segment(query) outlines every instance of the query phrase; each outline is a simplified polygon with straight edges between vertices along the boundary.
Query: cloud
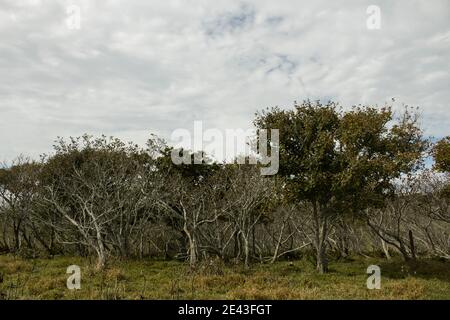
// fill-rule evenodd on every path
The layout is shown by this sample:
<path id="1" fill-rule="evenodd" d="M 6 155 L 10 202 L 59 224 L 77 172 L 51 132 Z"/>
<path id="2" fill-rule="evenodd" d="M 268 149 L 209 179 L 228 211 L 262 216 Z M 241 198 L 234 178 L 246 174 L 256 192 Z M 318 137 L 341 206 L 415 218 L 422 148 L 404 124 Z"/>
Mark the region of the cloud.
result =
<path id="1" fill-rule="evenodd" d="M 270 106 L 291 107 L 294 100 L 311 99 L 333 99 L 347 106 L 359 104 L 383 105 L 395 97 L 395 107 L 400 108 L 402 103 L 421 107 L 423 125 L 428 135 L 441 136 L 449 134 L 450 71 L 450 3 L 446 0 L 425 3 L 421 1 L 377 1 L 381 11 L 381 30 L 368 30 L 366 25 L 368 1 L 222 1 L 166 1 L 157 3 L 141 1 L 18 1 L 7 0 L 0 4 L 0 140 L 0 160 L 9 160 L 22 153 L 34 156 L 51 150 L 52 141 L 58 136 L 105 133 L 141 143 L 153 132 L 168 138 L 173 130 L 180 128 L 192 128 L 194 120 L 203 120 L 206 128 L 248 128 L 256 110 Z M 77 4 L 81 9 L 81 30 L 70 30 L 66 24 L 66 7 Z"/>

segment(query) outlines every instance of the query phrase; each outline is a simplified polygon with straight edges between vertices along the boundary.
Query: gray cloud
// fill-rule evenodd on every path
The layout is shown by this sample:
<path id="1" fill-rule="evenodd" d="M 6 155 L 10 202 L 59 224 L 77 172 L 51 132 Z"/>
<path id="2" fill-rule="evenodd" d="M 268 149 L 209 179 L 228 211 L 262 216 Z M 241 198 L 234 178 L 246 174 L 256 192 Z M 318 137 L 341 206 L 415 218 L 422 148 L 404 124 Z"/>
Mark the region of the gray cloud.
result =
<path id="1" fill-rule="evenodd" d="M 104 133 L 143 143 L 152 131 L 168 138 L 175 128 L 191 128 L 194 120 L 204 120 L 205 127 L 230 128 L 249 128 L 255 111 L 268 106 L 290 107 L 295 99 L 333 99 L 347 106 L 361 103 L 383 105 L 396 97 L 395 107 L 400 108 L 403 103 L 420 107 L 427 135 L 445 136 L 450 126 L 450 74 L 450 3 L 446 0 L 429 2 L 417 1 L 378 1 L 381 11 L 381 30 L 367 30 L 366 25 L 368 1 L 222 1 L 126 1 L 17 1 L 7 0 L 0 3 L 0 160 L 9 160 L 21 153 L 34 156 L 49 151 L 56 136 Z M 69 30 L 65 24 L 66 7 L 71 4 L 79 5 L 82 11 L 81 30 Z"/>

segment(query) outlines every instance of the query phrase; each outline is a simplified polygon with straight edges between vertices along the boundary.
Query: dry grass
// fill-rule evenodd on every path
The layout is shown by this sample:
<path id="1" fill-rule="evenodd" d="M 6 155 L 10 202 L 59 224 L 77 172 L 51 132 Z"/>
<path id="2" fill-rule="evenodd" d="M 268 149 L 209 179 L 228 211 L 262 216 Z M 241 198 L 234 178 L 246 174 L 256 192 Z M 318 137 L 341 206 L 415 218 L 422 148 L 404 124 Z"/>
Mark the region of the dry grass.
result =
<path id="1" fill-rule="evenodd" d="M 98 272 L 87 259 L 76 257 L 59 257 L 52 259 L 32 259 L 26 260 L 3 254 L 0 258 L 0 299 L 450 299 L 450 264 L 444 261 L 428 260 L 413 264 L 406 264 L 400 261 L 389 262 L 382 260 L 357 258 L 351 261 L 332 262 L 330 274 L 318 275 L 308 261 L 280 262 L 270 265 L 255 264 L 249 271 L 237 266 L 228 266 L 216 261 L 206 262 L 193 272 L 186 264 L 174 261 L 159 261 L 149 260 L 112 262 L 106 270 Z M 378 290 L 367 290 L 366 285 L 366 267 L 371 264 L 377 264 L 381 267 L 382 277 L 382 288 Z M 82 274 L 81 290 L 69 290 L 66 286 L 67 275 L 66 268 L 73 264 L 80 265 Z"/>

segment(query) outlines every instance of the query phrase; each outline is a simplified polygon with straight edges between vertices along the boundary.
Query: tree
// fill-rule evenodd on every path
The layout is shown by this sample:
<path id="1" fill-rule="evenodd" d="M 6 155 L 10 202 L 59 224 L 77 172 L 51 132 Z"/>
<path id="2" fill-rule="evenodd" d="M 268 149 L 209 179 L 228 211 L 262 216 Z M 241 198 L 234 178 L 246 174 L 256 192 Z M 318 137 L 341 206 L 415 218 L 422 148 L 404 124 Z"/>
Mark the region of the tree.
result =
<path id="1" fill-rule="evenodd" d="M 447 136 L 436 143 L 432 151 L 434 158 L 435 162 L 434 169 L 447 175 L 450 175 L 450 136 Z M 442 191 L 442 195 L 448 199 L 450 199 L 450 183 Z"/>
<path id="2" fill-rule="evenodd" d="M 69 244 L 81 245 L 95 251 L 98 259 L 97 266 L 100 270 L 105 267 L 108 254 L 113 251 L 117 251 L 121 256 L 128 256 L 130 252 L 130 244 L 136 241 L 142 229 L 141 225 L 149 220 L 156 205 L 158 191 L 162 184 L 157 171 L 153 170 L 152 159 L 148 154 L 134 145 L 127 145 L 117 139 L 104 137 L 93 139 L 89 135 L 77 138 L 72 138 L 69 143 L 61 139 L 55 147 L 56 153 L 46 161 L 43 178 L 43 205 L 47 207 L 47 212 L 56 214 L 58 218 L 56 222 L 46 216 L 45 220 L 56 227 L 64 243 Z"/>
<path id="3" fill-rule="evenodd" d="M 435 162 L 435 169 L 442 172 L 450 172 L 450 136 L 447 136 L 436 143 L 433 150 L 433 154 Z"/>
<path id="4" fill-rule="evenodd" d="M 33 246 L 32 241 L 32 233 L 43 245 L 47 245 L 35 228 L 26 229 L 31 225 L 30 216 L 39 185 L 38 184 L 38 176 L 40 168 L 39 164 L 22 157 L 15 160 L 11 166 L 0 171 L 0 201 L 4 203 L 5 210 L 3 211 L 5 221 L 3 225 L 3 231 L 4 245 L 12 251 L 17 252 L 22 248 L 22 242 L 24 240 L 30 250 Z M 6 229 L 8 225 L 7 221 L 9 221 L 12 230 L 13 240 L 13 244 L 8 244 Z"/>
<path id="5" fill-rule="evenodd" d="M 236 244 L 243 253 L 244 257 L 244 264 L 248 269 L 250 262 L 250 243 L 253 234 L 253 244 L 255 243 L 254 234 L 257 224 L 267 219 L 267 209 L 270 205 L 275 193 L 274 184 L 274 178 L 261 176 L 258 168 L 252 165 L 246 165 L 230 164 L 223 169 L 223 173 L 226 177 L 227 182 L 225 192 L 223 196 L 225 206 L 224 210 L 226 220 L 232 223 L 235 237 Z"/>
<path id="6" fill-rule="evenodd" d="M 416 236 L 419 242 L 425 246 L 425 251 L 441 258 L 450 259 L 450 199 L 445 191 L 449 184 L 449 175 L 440 175 L 430 170 L 426 170 L 415 177 L 415 183 L 417 191 L 412 201 L 413 207 L 413 217 L 410 221 L 411 228 L 415 229 Z"/>
<path id="7" fill-rule="evenodd" d="M 181 152 L 185 152 L 191 159 L 193 163 L 194 157 L 199 156 L 203 159 L 201 163 L 192 164 L 174 164 L 171 158 L 172 148 L 164 146 L 160 151 L 161 156 L 157 160 L 156 166 L 158 170 L 167 174 L 166 182 L 159 202 L 161 208 L 165 213 L 167 222 L 173 228 L 184 234 L 187 246 L 187 253 L 189 257 L 189 263 L 192 268 L 195 268 L 200 258 L 201 248 L 202 229 L 207 225 L 214 223 L 219 217 L 218 212 L 211 207 L 212 203 L 212 199 L 217 189 L 214 183 L 213 174 L 219 167 L 214 163 L 201 151 L 195 153 L 181 149 L 176 151 Z"/>
<path id="8" fill-rule="evenodd" d="M 286 192 L 293 201 L 306 201 L 311 204 L 314 229 L 314 245 L 316 252 L 316 266 L 319 273 L 327 272 L 328 265 L 326 253 L 327 239 L 334 220 L 342 214 L 360 214 L 368 206 L 382 206 L 385 197 L 393 191 L 392 181 L 403 173 L 413 171 L 425 147 L 421 131 L 417 125 L 417 117 L 407 109 L 392 126 L 393 114 L 390 108 L 354 107 L 346 113 L 336 104 L 332 102 L 323 105 L 319 102 L 305 101 L 301 104 L 296 104 L 293 110 L 282 110 L 278 107 L 264 110 L 256 114 L 255 125 L 258 129 L 280 129 L 279 151 L 280 157 L 280 166 L 279 173 L 286 178 Z"/>
<path id="9" fill-rule="evenodd" d="M 398 250 L 406 261 L 416 258 L 414 243 L 412 237 L 412 232 L 409 221 L 411 220 L 412 212 L 412 208 L 414 204 L 414 200 L 417 196 L 418 191 L 413 179 L 403 178 L 396 188 L 395 197 L 386 201 L 386 206 L 382 208 L 371 208 L 366 211 L 367 222 L 372 231 L 383 241 L 382 245 L 390 245 Z M 387 257 L 390 257 L 387 248 L 385 251 Z"/>

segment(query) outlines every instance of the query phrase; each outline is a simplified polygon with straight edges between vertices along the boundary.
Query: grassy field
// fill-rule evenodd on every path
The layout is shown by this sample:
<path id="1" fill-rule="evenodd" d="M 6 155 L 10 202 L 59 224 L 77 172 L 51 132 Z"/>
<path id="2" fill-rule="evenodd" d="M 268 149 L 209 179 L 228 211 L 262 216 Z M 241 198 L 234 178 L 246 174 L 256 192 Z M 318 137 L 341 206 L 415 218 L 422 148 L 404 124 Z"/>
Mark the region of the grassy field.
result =
<path id="1" fill-rule="evenodd" d="M 103 273 L 96 271 L 89 260 L 77 257 L 58 257 L 51 259 L 23 259 L 9 255 L 0 255 L 0 299 L 450 299 L 450 263 L 436 260 L 427 260 L 412 264 L 406 264 L 398 260 L 390 261 L 365 258 L 358 258 L 332 262 L 330 266 L 330 273 L 325 275 L 316 274 L 311 262 L 303 260 L 291 262 L 284 261 L 273 264 L 255 264 L 248 271 L 239 266 L 225 266 L 219 263 L 206 263 L 193 273 L 186 264 L 175 261 L 158 261 L 152 260 L 130 261 L 113 261 Z M 372 264 L 381 266 L 382 281 L 380 290 L 368 290 L 366 286 L 366 267 Z M 67 267 L 73 264 L 79 265 L 81 269 L 81 290 L 68 290 L 65 282 L 69 276 L 66 272 Z"/>

